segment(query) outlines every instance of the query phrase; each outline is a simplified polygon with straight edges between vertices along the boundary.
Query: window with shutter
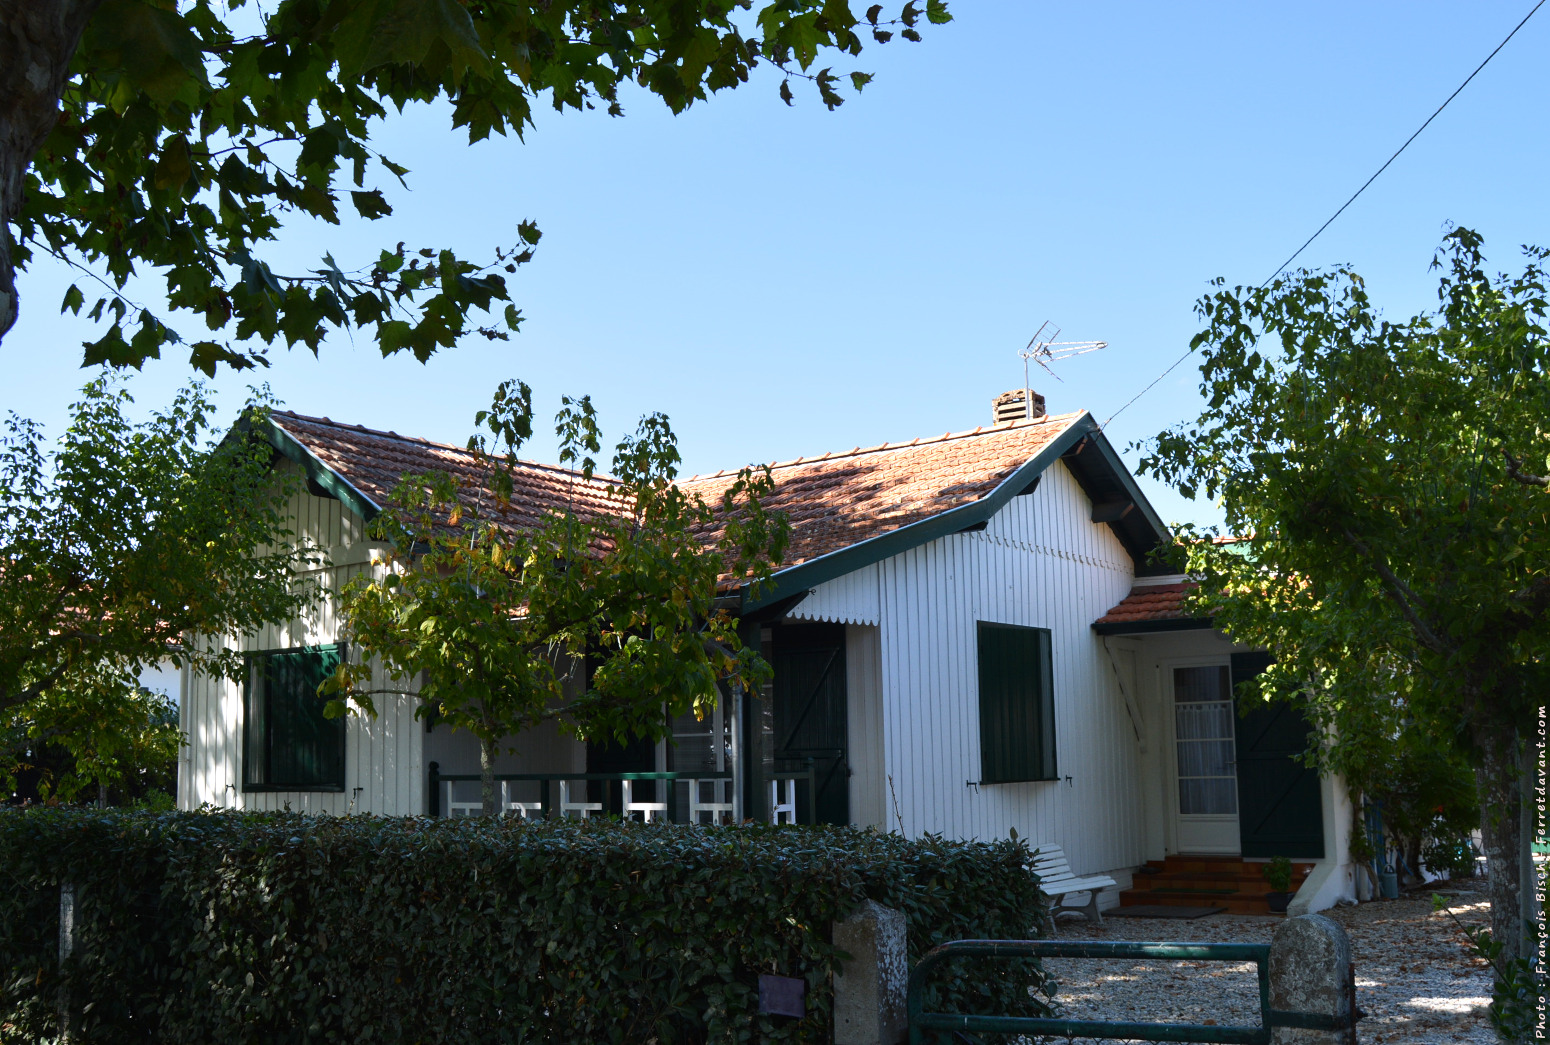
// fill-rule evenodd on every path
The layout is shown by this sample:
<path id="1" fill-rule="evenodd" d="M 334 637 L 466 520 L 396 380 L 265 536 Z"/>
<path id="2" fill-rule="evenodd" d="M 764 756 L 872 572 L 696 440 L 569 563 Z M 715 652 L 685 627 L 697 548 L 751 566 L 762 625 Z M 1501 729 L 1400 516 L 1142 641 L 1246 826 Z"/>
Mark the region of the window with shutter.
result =
<path id="1" fill-rule="evenodd" d="M 978 661 L 982 783 L 1057 780 L 1050 630 L 979 621 L 978 626 Z"/>
<path id="2" fill-rule="evenodd" d="M 245 791 L 344 791 L 345 720 L 324 718 L 325 701 L 317 695 L 317 687 L 334 671 L 345 652 L 341 644 L 251 653 L 244 688 L 244 735 L 243 786 Z"/>

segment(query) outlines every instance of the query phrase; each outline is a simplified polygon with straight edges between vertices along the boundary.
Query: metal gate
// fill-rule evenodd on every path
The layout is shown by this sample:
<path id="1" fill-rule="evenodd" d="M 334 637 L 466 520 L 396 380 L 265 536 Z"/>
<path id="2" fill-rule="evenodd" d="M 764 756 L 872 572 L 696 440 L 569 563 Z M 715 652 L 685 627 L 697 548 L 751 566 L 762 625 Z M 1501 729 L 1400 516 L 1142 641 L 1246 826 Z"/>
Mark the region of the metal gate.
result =
<path id="1" fill-rule="evenodd" d="M 1142 1039 L 1157 1042 L 1217 1043 L 1221 1045 L 1270 1045 L 1272 1026 L 1319 1030 L 1346 1030 L 1354 1022 L 1323 1015 L 1280 1011 L 1271 1008 L 1268 964 L 1270 945 L 1233 943 L 1195 944 L 1037 940 L 963 940 L 942 945 L 928 952 L 909 976 L 907 999 L 910 1045 L 926 1045 L 929 1033 L 1055 1035 L 1070 1037 Z M 1253 961 L 1257 966 L 1261 1027 L 1080 1020 L 925 1012 L 923 991 L 931 969 L 948 961 L 966 958 L 1153 958 L 1183 960 Z M 1360 1019 L 1353 1003 L 1350 1010 Z"/>

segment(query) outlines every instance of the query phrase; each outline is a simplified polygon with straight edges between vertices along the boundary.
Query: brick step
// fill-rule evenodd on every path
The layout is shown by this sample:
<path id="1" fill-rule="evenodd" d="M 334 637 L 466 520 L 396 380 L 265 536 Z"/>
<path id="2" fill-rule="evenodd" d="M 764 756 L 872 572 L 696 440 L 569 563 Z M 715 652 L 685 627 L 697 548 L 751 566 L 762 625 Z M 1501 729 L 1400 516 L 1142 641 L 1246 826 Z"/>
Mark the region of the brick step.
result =
<path id="1" fill-rule="evenodd" d="M 1138 889 L 1192 891 L 1206 890 L 1248 893 L 1257 895 L 1274 890 L 1261 876 L 1217 876 L 1172 874 L 1134 875 L 1134 887 Z M 1294 876 L 1291 882 L 1291 891 L 1295 892 L 1306 878 Z"/>
<path id="2" fill-rule="evenodd" d="M 1149 879 L 1142 876 L 1136 876 L 1133 886 L 1137 891 L 1158 892 L 1178 892 L 1211 893 L 1225 895 L 1249 895 L 1258 896 L 1271 891 L 1269 884 L 1262 881 L 1232 881 L 1183 879 L 1174 877 Z M 1294 880 L 1290 890 L 1295 892 L 1300 884 Z"/>
<path id="3" fill-rule="evenodd" d="M 1187 854 L 1170 856 L 1161 861 L 1149 861 L 1147 867 L 1152 873 L 1136 873 L 1131 887 L 1120 894 L 1120 905 L 1213 906 L 1222 907 L 1232 913 L 1270 915 L 1265 895 L 1272 891 L 1262 874 L 1266 862 L 1231 856 Z M 1314 864 L 1293 863 L 1291 891 L 1295 893 L 1311 872 Z"/>
<path id="4" fill-rule="evenodd" d="M 1181 860 L 1171 857 L 1164 861 L 1149 861 L 1145 870 L 1136 878 L 1156 881 L 1173 880 L 1238 882 L 1262 882 L 1265 862 L 1242 861 L 1235 858 L 1205 863 L 1198 859 Z M 1310 863 L 1299 863 L 1292 866 L 1292 882 L 1299 885 L 1311 872 L 1314 865 Z"/>
<path id="5" fill-rule="evenodd" d="M 1120 893 L 1120 906 L 1125 907 L 1153 905 L 1203 907 L 1215 906 L 1225 908 L 1229 913 L 1267 915 L 1271 913 L 1263 896 L 1249 896 L 1241 894 L 1219 895 L 1200 893 L 1160 892 L 1125 890 Z"/>

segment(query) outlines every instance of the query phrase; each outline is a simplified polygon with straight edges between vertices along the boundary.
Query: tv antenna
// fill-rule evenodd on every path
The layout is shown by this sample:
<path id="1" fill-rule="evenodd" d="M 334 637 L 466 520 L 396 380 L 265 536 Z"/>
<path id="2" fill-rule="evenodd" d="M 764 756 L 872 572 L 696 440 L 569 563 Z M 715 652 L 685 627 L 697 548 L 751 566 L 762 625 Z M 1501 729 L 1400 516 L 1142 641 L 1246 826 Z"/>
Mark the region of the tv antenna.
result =
<path id="1" fill-rule="evenodd" d="M 1033 396 L 1031 385 L 1029 361 L 1036 363 L 1052 377 L 1064 383 L 1048 364 L 1057 361 L 1100 350 L 1106 347 L 1107 343 L 1103 341 L 1058 341 L 1062 329 L 1054 326 L 1047 319 L 1020 353 L 1025 368 L 1024 406 L 1026 418 L 1033 418 Z"/>
<path id="2" fill-rule="evenodd" d="M 1025 364 L 1025 387 L 1029 386 L 1028 362 L 1032 360 L 1057 380 L 1063 380 L 1046 364 L 1099 350 L 1108 346 L 1106 341 L 1057 341 L 1062 328 L 1052 326 L 1051 321 L 1045 321 L 1038 330 L 1020 355 Z M 1046 337 L 1046 330 L 1051 331 Z"/>

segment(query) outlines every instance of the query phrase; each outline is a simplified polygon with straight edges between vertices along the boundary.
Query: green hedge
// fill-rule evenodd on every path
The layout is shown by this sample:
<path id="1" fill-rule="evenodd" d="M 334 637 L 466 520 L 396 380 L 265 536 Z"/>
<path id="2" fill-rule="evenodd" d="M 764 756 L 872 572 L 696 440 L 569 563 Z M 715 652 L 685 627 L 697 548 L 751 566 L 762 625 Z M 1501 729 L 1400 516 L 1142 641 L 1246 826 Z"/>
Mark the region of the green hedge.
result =
<path id="1" fill-rule="evenodd" d="M 57 1035 L 60 992 L 71 1000 L 72 1040 L 94 1042 L 619 1042 L 828 1041 L 831 1022 L 831 972 L 839 962 L 828 928 L 869 897 L 906 913 L 912 960 L 945 939 L 1032 936 L 1046 912 L 1021 842 L 963 843 L 839 829 L 657 826 L 602 821 L 440 820 L 218 813 L 152 814 L 41 810 L 0 813 L 0 1039 L 33 1042 Z M 1034 962 L 984 978 L 965 967 L 941 982 L 935 1005 L 1042 1014 L 1048 982 Z M 808 1016 L 801 1020 L 757 1013 L 757 977 L 763 972 L 806 979 Z M 57 963 L 59 882 L 73 882 L 76 898 L 75 952 L 62 970 Z"/>

